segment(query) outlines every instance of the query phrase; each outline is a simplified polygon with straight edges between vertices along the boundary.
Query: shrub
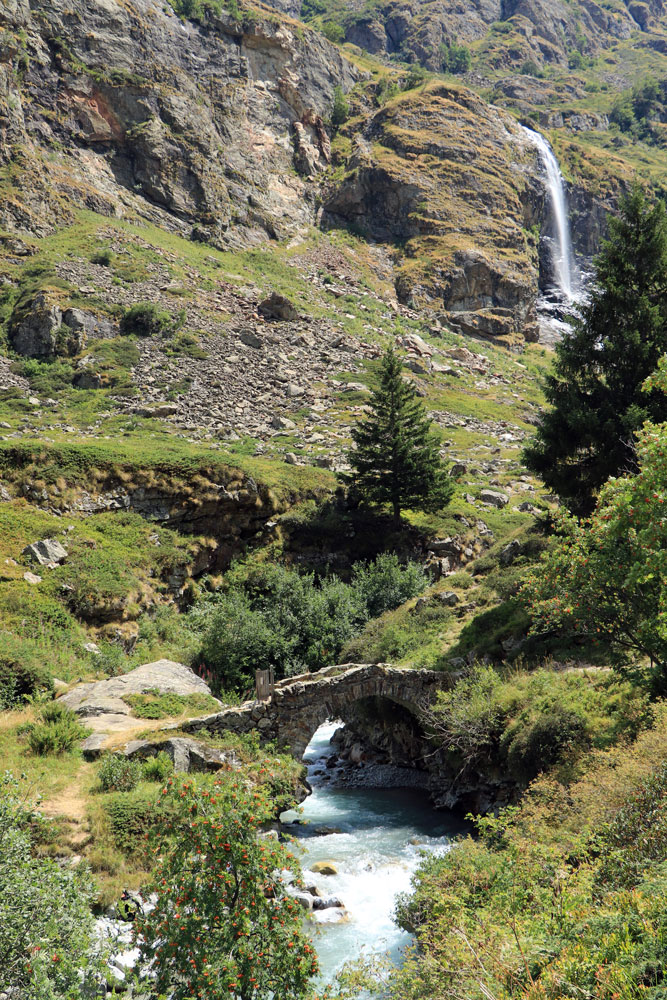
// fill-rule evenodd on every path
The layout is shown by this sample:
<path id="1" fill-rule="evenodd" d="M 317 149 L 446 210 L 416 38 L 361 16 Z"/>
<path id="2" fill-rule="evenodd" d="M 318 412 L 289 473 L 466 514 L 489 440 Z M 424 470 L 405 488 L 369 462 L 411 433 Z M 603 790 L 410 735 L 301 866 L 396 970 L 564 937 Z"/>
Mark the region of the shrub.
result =
<path id="1" fill-rule="evenodd" d="M 143 762 L 142 769 L 143 780 L 163 783 L 173 774 L 174 768 L 172 760 L 165 751 L 161 751 L 157 756 L 149 758 Z"/>
<path id="2" fill-rule="evenodd" d="M 169 828 L 171 812 L 158 798 L 154 790 L 147 793 L 140 787 L 128 793 L 114 793 L 103 803 L 114 845 L 126 855 L 132 856 L 139 860 L 148 857 L 147 835 L 161 825 Z"/>
<path id="3" fill-rule="evenodd" d="M 345 32 L 343 26 L 338 23 L 333 21 L 329 21 L 322 25 L 322 34 L 331 42 L 335 44 L 342 44 L 345 39 Z"/>
<path id="4" fill-rule="evenodd" d="M 133 334 L 144 337 L 155 336 L 167 336 L 172 333 L 184 322 L 180 317 L 175 320 L 169 312 L 159 308 L 156 304 L 143 302 L 136 304 L 127 310 L 120 322 L 120 332 L 125 335 Z"/>
<path id="5" fill-rule="evenodd" d="M 463 45 L 454 43 L 441 46 L 440 53 L 442 60 L 441 66 L 443 73 L 462 74 L 469 71 L 471 64 L 471 55 L 470 50 Z"/>
<path id="6" fill-rule="evenodd" d="M 7 633 L 1 633 L 0 638 L 0 704 L 5 708 L 9 708 L 36 694 L 39 690 L 52 690 L 52 681 L 46 674 L 44 666 L 36 663 L 27 656 L 27 652 L 22 652 L 20 640 Z"/>
<path id="7" fill-rule="evenodd" d="M 92 263 L 104 266 L 110 266 L 114 259 L 115 255 L 112 250 L 108 248 L 104 248 L 93 253 L 90 259 Z"/>
<path id="8" fill-rule="evenodd" d="M 382 554 L 374 562 L 366 564 L 356 564 L 353 568 L 352 582 L 357 592 L 367 607 L 368 617 L 373 618 L 379 616 L 421 593 L 427 586 L 428 580 L 421 566 L 413 561 L 402 566 L 395 554 Z"/>
<path id="9" fill-rule="evenodd" d="M 57 755 L 70 752 L 76 747 L 78 743 L 88 735 L 90 731 L 81 724 L 75 713 L 65 706 L 53 701 L 41 710 L 41 721 L 32 726 L 28 733 L 28 745 L 31 752 L 40 756 Z"/>
<path id="10" fill-rule="evenodd" d="M 132 791 L 137 785 L 142 775 L 142 767 L 141 763 L 116 754 L 106 754 L 103 758 L 99 770 L 99 779 L 101 788 L 105 791 L 126 792 Z"/>
<path id="11" fill-rule="evenodd" d="M 278 996 L 283 1000 L 296 1000 L 309 996 L 308 981 L 318 970 L 315 952 L 303 929 L 301 912 L 287 892 L 280 873 L 286 869 L 298 876 L 296 859 L 278 842 L 261 840 L 257 835 L 259 825 L 273 816 L 267 796 L 248 790 L 243 783 L 196 782 L 189 777 L 169 785 L 167 791 L 175 812 L 173 823 L 159 840 L 150 889 L 158 895 L 154 910 L 135 921 L 135 939 L 145 963 L 150 965 L 156 993 L 166 992 L 176 1000 L 194 997 L 211 1000 L 230 995 L 249 998 Z M 169 947 L 164 947 L 164 927 L 169 926 Z"/>
<path id="12" fill-rule="evenodd" d="M 321 668 L 335 661 L 344 644 L 361 630 L 368 619 L 396 607 L 425 588 L 427 580 L 423 572 L 414 562 L 401 567 L 396 556 L 386 555 L 367 565 L 355 565 L 351 584 L 346 584 L 333 575 L 317 581 L 313 574 L 303 574 L 275 565 L 233 569 L 228 576 L 230 590 L 199 603 L 190 613 L 189 624 L 203 635 L 198 659 L 213 672 L 216 688 L 248 688 L 257 665 L 274 667 L 279 677 Z"/>
<path id="13" fill-rule="evenodd" d="M 505 755 L 510 772 L 515 778 L 523 783 L 527 783 L 543 771 L 548 770 L 565 756 L 583 748 L 590 744 L 584 719 L 576 712 L 555 705 L 527 725 L 520 723 L 510 727 L 504 732 L 500 742 L 500 749 Z"/>
<path id="14" fill-rule="evenodd" d="M 349 104 L 340 85 L 335 85 L 334 90 L 331 118 L 331 125 L 336 128 L 343 124 L 349 116 Z"/>
<path id="15" fill-rule="evenodd" d="M 125 696 L 124 700 L 131 706 L 133 715 L 138 718 L 157 719 L 185 714 L 201 714 L 214 711 L 219 707 L 217 701 L 207 694 L 201 694 L 181 695 L 170 693 L 161 694 L 156 690 L 150 693 L 142 694 L 132 694 Z"/>
<path id="16" fill-rule="evenodd" d="M 96 892 L 88 874 L 63 867 L 54 860 L 33 857 L 28 828 L 32 819 L 18 782 L 7 772 L 0 780 L 0 904 L 2 911 L 0 926 L 0 985 L 13 987 L 11 991 L 24 1000 L 79 1000 L 98 995 L 100 963 L 94 952 L 91 906 Z"/>

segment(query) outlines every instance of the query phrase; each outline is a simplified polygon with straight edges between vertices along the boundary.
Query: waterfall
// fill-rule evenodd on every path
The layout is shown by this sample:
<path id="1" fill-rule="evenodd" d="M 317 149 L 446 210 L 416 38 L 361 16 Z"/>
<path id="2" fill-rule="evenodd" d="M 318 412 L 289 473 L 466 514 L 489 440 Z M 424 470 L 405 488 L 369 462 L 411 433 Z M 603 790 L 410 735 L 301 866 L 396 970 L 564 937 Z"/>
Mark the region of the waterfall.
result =
<path id="1" fill-rule="evenodd" d="M 573 274 L 572 248 L 564 185 L 562 175 L 550 144 L 541 134 L 523 126 L 524 131 L 537 149 L 544 172 L 544 180 L 548 192 L 555 224 L 557 245 L 552 255 L 555 279 L 561 293 L 567 301 L 572 301 L 575 296 Z"/>

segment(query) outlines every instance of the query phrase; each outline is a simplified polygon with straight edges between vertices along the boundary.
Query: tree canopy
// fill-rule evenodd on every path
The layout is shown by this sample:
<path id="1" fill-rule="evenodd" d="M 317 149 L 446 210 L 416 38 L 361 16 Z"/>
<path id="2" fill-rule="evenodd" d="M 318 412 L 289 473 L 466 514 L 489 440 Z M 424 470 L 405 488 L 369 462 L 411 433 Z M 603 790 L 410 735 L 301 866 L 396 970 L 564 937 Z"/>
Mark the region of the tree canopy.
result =
<path id="1" fill-rule="evenodd" d="M 580 521 L 568 513 L 560 513 L 556 520 L 557 540 L 522 592 L 534 617 L 533 631 L 564 631 L 608 643 L 612 646 L 649 659 L 651 685 L 655 693 L 667 693 L 667 426 L 647 424 L 639 436 L 638 451 L 639 470 L 637 474 L 610 480 L 602 490 L 595 510 L 590 518 Z"/>
<path id="2" fill-rule="evenodd" d="M 379 387 L 373 392 L 368 416 L 351 432 L 355 447 L 347 455 L 353 470 L 350 480 L 359 497 L 370 504 L 391 506 L 395 523 L 399 524 L 402 509 L 409 508 L 436 511 L 447 505 L 454 490 L 439 455 L 440 443 L 425 410 L 412 385 L 403 378 L 401 361 L 390 347 L 382 360 Z"/>
<path id="3" fill-rule="evenodd" d="M 667 349 L 667 221 L 661 201 L 651 205 L 637 186 L 622 201 L 618 217 L 609 219 L 609 237 L 595 263 L 595 277 L 590 298 L 572 322 L 572 331 L 557 345 L 554 372 L 545 380 L 545 395 L 550 407 L 542 414 L 534 441 L 524 451 L 524 462 L 576 513 L 589 514 L 598 491 L 608 478 L 638 469 L 634 437 L 647 419 L 657 422 L 667 419 L 667 398 L 659 392 L 642 393 L 642 385 Z"/>
<path id="4" fill-rule="evenodd" d="M 175 804 L 175 822 L 161 834 L 151 885 L 157 895 L 156 908 L 136 921 L 135 932 L 143 962 L 150 965 L 156 990 L 166 992 L 174 1000 L 268 1000 L 274 996 L 286 1000 L 304 1000 L 312 996 L 311 979 L 318 969 L 314 949 L 302 926 L 302 912 L 297 901 L 287 894 L 282 874 L 287 869 L 298 879 L 298 864 L 281 843 L 258 837 L 259 826 L 272 818 L 271 804 L 262 789 L 250 790 L 242 779 L 210 782 L 190 778 L 170 780 L 162 792 Z"/>

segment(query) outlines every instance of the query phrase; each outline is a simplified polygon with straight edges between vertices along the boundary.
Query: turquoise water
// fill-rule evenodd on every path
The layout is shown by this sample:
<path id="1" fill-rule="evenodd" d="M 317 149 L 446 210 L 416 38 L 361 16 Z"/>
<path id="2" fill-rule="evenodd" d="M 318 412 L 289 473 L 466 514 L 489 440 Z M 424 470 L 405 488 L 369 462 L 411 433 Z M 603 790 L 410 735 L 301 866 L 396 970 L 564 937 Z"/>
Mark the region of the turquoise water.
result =
<path id="1" fill-rule="evenodd" d="M 395 925 L 392 919 L 396 894 L 410 890 L 410 880 L 418 865 L 423 852 L 442 853 L 451 849 L 452 838 L 465 827 L 460 820 L 449 813 L 433 810 L 425 792 L 406 788 L 378 789 L 332 787 L 314 773 L 322 769 L 321 762 L 308 765 L 309 779 L 313 792 L 303 804 L 301 820 L 309 822 L 312 833 L 306 829 L 299 843 L 306 849 L 301 861 L 308 881 L 314 881 L 323 894 L 340 897 L 345 906 L 345 920 L 338 922 L 342 912 L 334 908 L 318 911 L 312 915 L 313 932 L 324 980 L 331 979 L 344 962 L 374 952 L 389 953 L 395 962 L 400 962 L 403 949 L 410 943 L 410 936 Z M 326 723 L 317 732 L 306 750 L 305 759 L 315 761 L 333 752 L 328 740 L 341 723 Z M 310 875 L 309 865 L 321 860 L 332 860 L 339 872 L 335 876 Z M 325 835 L 314 835 L 316 828 L 325 826 L 337 830 Z"/>

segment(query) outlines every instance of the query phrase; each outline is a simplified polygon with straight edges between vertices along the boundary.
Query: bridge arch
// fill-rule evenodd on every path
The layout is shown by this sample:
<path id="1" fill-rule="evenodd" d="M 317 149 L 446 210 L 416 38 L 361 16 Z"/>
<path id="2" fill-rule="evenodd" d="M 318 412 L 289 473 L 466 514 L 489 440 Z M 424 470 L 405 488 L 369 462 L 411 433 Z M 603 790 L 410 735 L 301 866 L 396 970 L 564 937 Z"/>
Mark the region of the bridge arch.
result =
<path id="1" fill-rule="evenodd" d="M 260 702 L 248 702 L 241 706 L 185 723 L 184 728 L 192 732 L 204 729 L 213 732 L 225 731 L 246 732 L 257 730 L 264 740 L 274 740 L 280 746 L 288 747 L 292 754 L 300 759 L 315 732 L 325 720 L 341 718 L 350 706 L 365 699 L 379 697 L 395 703 L 418 718 L 426 705 L 433 700 L 437 691 L 450 686 L 450 675 L 433 671 L 398 668 L 383 664 L 344 664 L 279 682 L 270 698 Z"/>

